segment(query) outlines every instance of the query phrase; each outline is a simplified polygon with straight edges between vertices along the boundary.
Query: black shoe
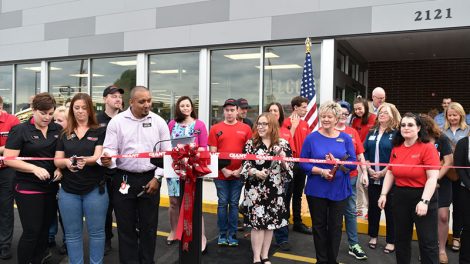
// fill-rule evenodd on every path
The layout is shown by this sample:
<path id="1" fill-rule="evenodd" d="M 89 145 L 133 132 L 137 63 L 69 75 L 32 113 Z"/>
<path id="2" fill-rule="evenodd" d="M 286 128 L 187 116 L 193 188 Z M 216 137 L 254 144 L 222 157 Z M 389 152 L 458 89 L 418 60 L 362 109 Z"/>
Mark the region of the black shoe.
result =
<path id="1" fill-rule="evenodd" d="M 111 240 L 107 240 L 105 241 L 104 254 L 105 256 L 109 254 L 112 251 Z"/>
<path id="2" fill-rule="evenodd" d="M 0 250 L 0 259 L 5 260 L 11 259 L 12 258 L 12 254 L 10 249 L 9 247 L 5 247 L 1 249 Z"/>
<path id="3" fill-rule="evenodd" d="M 281 243 L 279 246 L 280 250 L 283 251 L 291 251 L 291 246 L 289 242 L 283 242 L 285 243 Z"/>
<path id="4" fill-rule="evenodd" d="M 305 234 L 310 235 L 312 235 L 312 230 L 302 223 L 298 224 L 295 224 L 293 227 L 293 231 L 294 231 Z"/>
<path id="5" fill-rule="evenodd" d="M 238 220 L 237 225 L 237 231 L 244 231 L 244 225 L 242 221 Z"/>
<path id="6" fill-rule="evenodd" d="M 67 253 L 67 248 L 65 242 L 59 249 L 59 254 L 62 255 L 66 255 Z"/>

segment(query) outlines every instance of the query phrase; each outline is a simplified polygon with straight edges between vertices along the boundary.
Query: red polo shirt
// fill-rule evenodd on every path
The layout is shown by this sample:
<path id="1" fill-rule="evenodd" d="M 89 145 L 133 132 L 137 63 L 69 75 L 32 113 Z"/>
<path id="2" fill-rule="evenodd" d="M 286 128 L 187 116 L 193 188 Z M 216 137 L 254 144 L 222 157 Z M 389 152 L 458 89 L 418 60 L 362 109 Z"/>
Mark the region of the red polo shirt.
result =
<path id="1" fill-rule="evenodd" d="M 11 128 L 16 125 L 20 123 L 19 119 L 16 116 L 3 112 L 0 111 L 0 147 L 5 145 L 7 140 L 8 134 Z M 0 161 L 0 168 L 6 167 L 5 166 L 3 162 L 3 161 Z"/>
<path id="2" fill-rule="evenodd" d="M 300 121 L 299 119 L 299 124 L 296 129 L 294 133 L 293 139 L 294 147 L 291 148 L 296 151 L 294 153 L 293 151 L 293 156 L 298 158 L 300 155 L 304 141 L 308 134 L 312 132 L 310 130 L 307 122 L 301 119 Z M 290 131 L 291 126 L 292 126 L 290 118 L 286 118 L 283 123 L 282 127 L 283 127 Z"/>

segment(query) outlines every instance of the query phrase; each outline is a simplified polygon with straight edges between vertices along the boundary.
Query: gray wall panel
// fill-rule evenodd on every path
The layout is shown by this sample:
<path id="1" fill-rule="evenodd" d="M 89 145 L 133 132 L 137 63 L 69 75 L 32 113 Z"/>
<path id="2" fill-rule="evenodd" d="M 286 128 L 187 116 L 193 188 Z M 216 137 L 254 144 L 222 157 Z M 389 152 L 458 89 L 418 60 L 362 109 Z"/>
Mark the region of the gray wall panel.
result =
<path id="1" fill-rule="evenodd" d="M 178 26 L 199 24 L 206 23 L 227 21 L 229 18 L 229 0 L 213 0 L 211 1 L 180 5 L 158 8 L 157 9 L 157 18 L 156 24 L 157 28 L 161 28 Z"/>
<path id="2" fill-rule="evenodd" d="M 147 29 L 154 29 L 156 26 L 156 9 L 146 9 L 133 12 L 129 12 L 100 16 L 96 17 L 96 34 L 102 34 L 122 32 L 135 31 Z"/>
<path id="3" fill-rule="evenodd" d="M 4 29 L 9 28 L 18 27 L 22 26 L 22 11 L 12 11 L 14 12 L 10 12 L 0 13 L 0 29 Z"/>
<path id="4" fill-rule="evenodd" d="M 348 34 L 367 33 L 371 33 L 371 21 L 372 11 L 371 7 L 366 7 L 362 8 L 356 8 L 340 10 L 315 12 L 291 15 L 277 16 L 273 17 L 272 24 L 272 39 L 279 39 L 313 37 L 340 35 Z"/>
<path id="5" fill-rule="evenodd" d="M 57 4 L 66 2 L 79 1 L 77 0 L 3 0 L 3 10 L 7 12 L 11 11 L 22 10 L 31 8 L 44 6 Z"/>
<path id="6" fill-rule="evenodd" d="M 48 23 L 45 24 L 45 39 L 47 40 L 68 38 L 75 37 L 93 35 L 95 34 L 95 17 L 89 17 L 87 18 L 75 19 L 56 22 Z"/>
<path id="7" fill-rule="evenodd" d="M 34 59 L 51 57 L 66 56 L 68 55 L 68 39 L 63 39 L 61 40 L 56 40 L 36 42 L 16 44 L 10 45 L 4 45 L 0 47 L 0 61 L 21 60 Z"/>
<path id="8" fill-rule="evenodd" d="M 91 36 L 74 38 L 69 39 L 69 55 L 76 55 L 87 54 L 102 53 L 119 52 L 124 50 L 124 33 L 111 33 L 113 34 L 108 34 Z"/>

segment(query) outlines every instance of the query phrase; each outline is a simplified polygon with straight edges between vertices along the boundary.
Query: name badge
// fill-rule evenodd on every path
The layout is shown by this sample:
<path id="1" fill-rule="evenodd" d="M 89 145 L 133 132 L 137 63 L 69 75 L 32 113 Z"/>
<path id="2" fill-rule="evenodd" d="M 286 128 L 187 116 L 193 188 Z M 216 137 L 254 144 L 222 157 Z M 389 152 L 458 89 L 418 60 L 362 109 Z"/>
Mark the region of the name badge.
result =
<path id="1" fill-rule="evenodd" d="M 143 127 L 146 128 L 146 127 L 150 127 L 153 125 L 150 123 L 143 123 Z"/>
<path id="2" fill-rule="evenodd" d="M 371 135 L 368 140 L 373 141 L 377 140 L 376 139 L 376 136 L 375 135 Z"/>
<path id="3" fill-rule="evenodd" d="M 344 142 L 344 139 L 340 138 L 337 138 L 336 141 L 341 143 Z"/>
<path id="4" fill-rule="evenodd" d="M 39 140 L 39 136 L 35 135 L 33 135 L 32 138 L 33 139 L 37 140 L 38 138 Z"/>

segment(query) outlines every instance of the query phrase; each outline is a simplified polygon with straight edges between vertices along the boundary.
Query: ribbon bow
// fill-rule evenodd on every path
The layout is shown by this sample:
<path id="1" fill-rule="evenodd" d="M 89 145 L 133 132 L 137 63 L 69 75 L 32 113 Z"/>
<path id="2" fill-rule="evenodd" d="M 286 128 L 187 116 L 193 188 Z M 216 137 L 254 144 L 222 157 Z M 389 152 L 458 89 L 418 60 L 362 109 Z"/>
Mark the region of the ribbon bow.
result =
<path id="1" fill-rule="evenodd" d="M 196 179 L 212 172 L 208 167 L 211 157 L 209 151 L 198 151 L 198 147 L 193 143 L 184 145 L 179 144 L 172 150 L 171 155 L 173 160 L 172 167 L 177 175 L 180 177 L 180 183 L 184 183 L 183 203 L 181 207 L 176 234 L 177 238 L 183 242 L 183 249 L 188 252 L 189 244 L 192 240 L 193 232 L 193 224 L 192 222 Z"/>

